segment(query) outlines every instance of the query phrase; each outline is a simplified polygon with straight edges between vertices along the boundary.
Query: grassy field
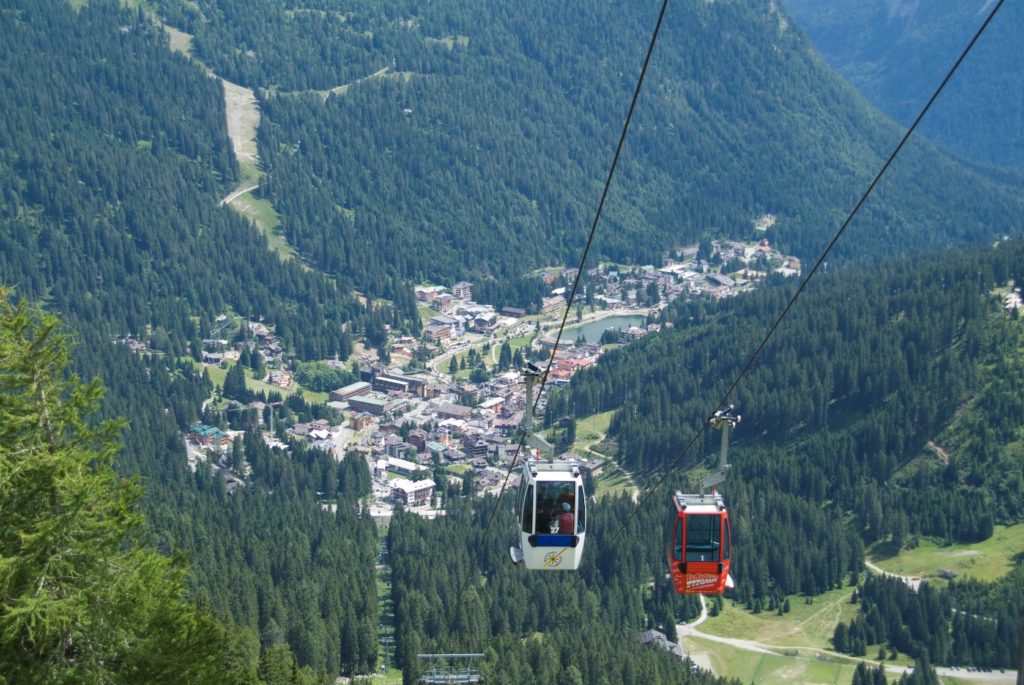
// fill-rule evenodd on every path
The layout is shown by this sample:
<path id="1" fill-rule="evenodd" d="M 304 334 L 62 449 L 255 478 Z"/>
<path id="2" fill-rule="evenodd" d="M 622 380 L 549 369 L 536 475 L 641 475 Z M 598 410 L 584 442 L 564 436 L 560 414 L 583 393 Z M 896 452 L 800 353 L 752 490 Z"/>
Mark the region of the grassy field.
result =
<path id="1" fill-rule="evenodd" d="M 698 637 L 686 637 L 683 643 L 688 654 L 702 667 L 710 667 L 716 675 L 736 679 L 743 683 L 751 683 L 755 685 L 787 685 L 791 683 L 814 684 L 847 685 L 852 682 L 858 660 L 829 657 L 821 657 L 810 651 L 796 650 L 790 654 L 761 654 Z M 940 681 L 946 685 L 994 685 L 998 683 L 1004 685 L 1010 681 L 984 677 L 979 674 L 972 674 L 971 679 L 941 676 Z M 899 672 L 893 671 L 886 674 L 890 684 L 899 680 Z M 873 667 L 878 662 L 867 658 L 866 663 Z M 892 667 L 899 667 L 903 664 L 891 663 Z"/>
<path id="2" fill-rule="evenodd" d="M 237 197 L 229 205 L 243 216 L 252 221 L 268 241 L 268 247 L 277 254 L 283 260 L 290 260 L 298 257 L 298 253 L 286 240 L 280 229 L 280 220 L 270 201 L 256 196 L 252 190 Z"/>
<path id="3" fill-rule="evenodd" d="M 861 659 L 821 653 L 816 650 L 831 650 L 830 639 L 837 621 L 850 621 L 859 607 L 850 603 L 852 588 L 845 587 L 816 597 L 812 604 L 805 604 L 800 597 L 790 597 L 791 611 L 781 618 L 773 612 L 753 614 L 727 601 L 721 615 L 708 619 L 699 629 L 711 635 L 755 641 L 775 650 L 779 654 L 761 654 L 698 636 L 688 636 L 683 639 L 684 650 L 701 666 L 711 668 L 716 675 L 735 678 L 745 683 L 765 684 L 802 683 L 851 683 L 856 665 Z M 977 685 L 1006 681 L 975 679 L 968 680 L 942 676 L 943 683 L 971 682 Z M 887 666 L 902 667 L 913 663 L 905 654 L 887 662 Z M 872 658 L 878 651 L 878 645 L 868 645 L 867 652 L 869 666 L 878 663 Z M 898 673 L 887 673 L 890 683 L 898 679 Z"/>
<path id="4" fill-rule="evenodd" d="M 945 546 L 930 540 L 921 540 L 915 549 L 902 549 L 898 556 L 871 556 L 872 560 L 886 571 L 900 575 L 917 576 L 934 581 L 940 579 L 939 572 L 944 569 L 951 571 L 959 577 L 968 577 L 984 581 L 995 580 L 1007 574 L 1015 565 L 1014 558 L 1024 552 L 1024 523 L 1008 527 L 996 525 L 992 536 L 987 540 L 973 544 L 956 544 Z"/>
<path id="5" fill-rule="evenodd" d="M 832 649 L 830 640 L 837 622 L 850 620 L 857 615 L 858 606 L 849 602 L 854 588 L 846 587 L 816 596 L 811 604 L 805 604 L 801 597 L 789 597 L 791 609 L 789 613 L 779 617 L 775 611 L 764 611 L 756 615 L 726 600 L 723 610 L 718 616 L 709 618 L 700 628 L 705 633 L 726 637 L 752 640 L 766 644 L 782 647 Z"/>
<path id="6" fill-rule="evenodd" d="M 608 461 L 603 471 L 596 479 L 596 491 L 595 495 L 599 498 L 610 496 L 615 496 L 623 492 L 631 491 L 632 485 L 628 476 L 618 465 L 611 461 Z"/>
<path id="7" fill-rule="evenodd" d="M 191 57 L 191 52 L 193 39 L 191 35 L 169 26 L 163 25 L 169 36 L 169 46 L 171 50 Z"/>
<path id="8" fill-rule="evenodd" d="M 421 322 L 423 326 L 427 325 L 432 317 L 439 313 L 424 304 L 418 304 L 417 307 Z"/>
<path id="9" fill-rule="evenodd" d="M 518 349 L 528 348 L 535 337 L 536 333 L 532 332 L 527 335 L 509 339 L 508 342 L 513 353 Z"/>
<path id="10" fill-rule="evenodd" d="M 276 392 L 284 396 L 293 395 L 297 389 L 287 390 L 252 378 L 250 369 L 246 369 L 246 387 L 256 392 Z M 205 369 L 209 372 L 211 379 L 216 387 L 222 388 L 227 373 L 227 369 L 214 365 L 205 365 Z M 310 403 L 319 404 L 325 403 L 329 397 L 329 393 L 323 392 L 317 392 L 299 388 L 305 400 Z M 196 364 L 197 368 L 202 369 L 202 365 Z"/>
<path id="11" fill-rule="evenodd" d="M 607 431 L 612 417 L 612 410 L 598 414 L 596 414 L 577 420 L 576 425 L 576 441 L 573 446 L 574 450 L 584 450 L 590 444 L 603 438 Z"/>
<path id="12" fill-rule="evenodd" d="M 425 37 L 424 42 L 428 45 L 432 45 L 437 44 L 445 46 L 449 51 L 456 45 L 463 47 L 467 47 L 469 43 L 469 36 L 459 35 L 457 36 L 451 36 L 438 39 L 437 38 Z"/>
<path id="13" fill-rule="evenodd" d="M 735 678 L 744 683 L 767 684 L 786 684 L 793 683 L 816 684 L 847 684 L 852 681 L 856 665 L 851 663 L 820 660 L 811 654 L 799 654 L 792 656 L 761 654 L 698 638 L 687 638 L 689 652 L 696 656 L 702 653 L 716 675 Z"/>
<path id="14" fill-rule="evenodd" d="M 403 682 L 402 671 L 393 668 L 385 673 L 375 674 L 371 676 L 360 676 L 373 685 L 399 685 Z"/>

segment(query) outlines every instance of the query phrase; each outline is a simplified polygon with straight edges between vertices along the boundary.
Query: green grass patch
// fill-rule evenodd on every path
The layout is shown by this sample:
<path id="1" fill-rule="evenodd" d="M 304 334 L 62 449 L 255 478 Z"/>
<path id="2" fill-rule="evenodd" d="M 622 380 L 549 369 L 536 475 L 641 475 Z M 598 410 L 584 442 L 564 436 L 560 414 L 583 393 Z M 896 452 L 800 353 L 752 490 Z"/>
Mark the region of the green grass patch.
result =
<path id="1" fill-rule="evenodd" d="M 611 410 L 576 420 L 576 435 L 577 439 L 573 449 L 585 449 L 588 443 L 592 443 L 600 439 L 607 433 L 613 412 Z"/>
<path id="2" fill-rule="evenodd" d="M 193 39 L 191 35 L 167 25 L 163 25 L 163 29 L 168 33 L 169 39 L 169 46 L 171 50 L 187 56 L 191 56 Z"/>
<path id="3" fill-rule="evenodd" d="M 534 339 L 536 335 L 533 331 L 526 335 L 509 339 L 508 342 L 513 354 L 517 349 L 528 348 Z"/>
<path id="4" fill-rule="evenodd" d="M 302 394 L 307 403 L 316 404 L 325 404 L 329 399 L 329 392 L 318 392 L 302 388 Z"/>
<path id="5" fill-rule="evenodd" d="M 201 371 L 205 368 L 214 384 L 218 388 L 222 388 L 227 373 L 227 369 L 214 365 L 203 365 L 196 363 L 195 367 Z"/>
<path id="6" fill-rule="evenodd" d="M 613 462 L 607 461 L 604 470 L 596 477 L 596 496 L 600 498 L 612 496 L 613 497 L 624 492 L 632 492 L 633 486 L 628 474 Z"/>
<path id="7" fill-rule="evenodd" d="M 813 603 L 806 605 L 802 597 L 789 597 L 791 612 L 780 616 L 774 611 L 765 610 L 756 615 L 727 600 L 719 616 L 711 617 L 699 628 L 703 632 L 724 637 L 746 639 L 780 647 L 832 649 L 831 638 L 837 623 L 851 621 L 857 614 L 859 606 L 850 602 L 853 587 L 844 587 L 813 598 Z"/>
<path id="8" fill-rule="evenodd" d="M 914 549 L 902 549 L 897 556 L 882 556 L 877 549 L 869 550 L 870 557 L 882 570 L 900 575 L 916 576 L 934 581 L 941 579 L 940 571 L 947 570 L 955 573 L 957 577 L 968 577 L 982 581 L 995 581 L 1007 574 L 1016 566 L 1015 557 L 1024 552 L 1024 524 L 1008 526 L 995 525 L 993 535 L 988 539 L 979 543 L 943 545 L 931 539 L 922 539 Z"/>
<path id="9" fill-rule="evenodd" d="M 232 201 L 230 206 L 255 224 L 268 241 L 268 247 L 277 254 L 284 261 L 297 258 L 298 254 L 292 245 L 288 244 L 280 228 L 280 221 L 279 217 L 270 201 L 256 196 L 253 190 L 239 196 Z"/>
<path id="10" fill-rule="evenodd" d="M 246 158 L 238 159 L 239 167 L 239 186 L 248 187 L 258 183 L 262 177 L 263 173 L 257 160 Z"/>
<path id="11" fill-rule="evenodd" d="M 459 476 L 463 474 L 467 471 L 471 470 L 471 466 L 467 464 L 455 464 L 446 467 L 445 470 L 449 473 Z"/>
<path id="12" fill-rule="evenodd" d="M 402 671 L 392 668 L 386 672 L 375 674 L 371 676 L 358 676 L 362 679 L 364 679 L 373 685 L 401 685 L 403 682 Z"/>
<path id="13" fill-rule="evenodd" d="M 697 637 L 686 637 L 683 641 L 684 649 L 698 665 L 711 668 L 716 675 L 758 685 L 787 685 L 791 683 L 813 683 L 846 685 L 852 682 L 857 662 L 853 660 L 820 660 L 815 653 L 797 651 L 795 655 L 773 654 L 763 654 L 745 650 L 725 644 Z M 895 675 L 889 674 L 890 681 L 896 679 Z"/>
<path id="14" fill-rule="evenodd" d="M 432 317 L 439 313 L 424 304 L 417 304 L 417 310 L 420 316 L 421 324 L 424 326 L 428 325 Z"/>
<path id="15" fill-rule="evenodd" d="M 453 49 L 456 45 L 462 48 L 468 47 L 469 41 L 469 36 L 460 35 L 456 36 L 449 36 L 442 38 L 425 37 L 424 41 L 426 45 L 442 45 L 449 51 Z"/>
<path id="16" fill-rule="evenodd" d="M 297 392 L 301 392 L 305 400 L 310 403 L 317 404 L 325 403 L 329 398 L 329 392 L 316 392 L 302 388 L 295 384 L 291 390 L 285 390 L 279 387 L 253 378 L 249 369 L 245 369 L 246 379 L 246 387 L 251 391 L 268 393 L 275 392 L 283 396 L 291 395 Z M 212 381 L 216 387 L 222 388 L 227 374 L 227 369 L 214 365 L 206 365 L 205 369 L 209 374 Z M 202 370 L 202 365 L 196 363 L 196 368 Z"/>

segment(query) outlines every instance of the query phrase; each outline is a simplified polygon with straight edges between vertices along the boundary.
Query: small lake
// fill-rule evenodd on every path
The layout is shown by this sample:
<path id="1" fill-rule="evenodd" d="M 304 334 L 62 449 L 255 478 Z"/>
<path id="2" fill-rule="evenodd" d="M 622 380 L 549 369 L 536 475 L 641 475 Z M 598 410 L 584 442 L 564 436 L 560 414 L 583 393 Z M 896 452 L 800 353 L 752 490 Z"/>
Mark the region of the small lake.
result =
<path id="1" fill-rule="evenodd" d="M 576 341 L 582 334 L 588 342 L 596 343 L 600 341 L 601 336 L 604 331 L 612 328 L 624 330 L 632 326 L 643 326 L 646 320 L 646 315 L 617 315 L 589 322 L 579 326 L 566 327 L 565 341 Z"/>

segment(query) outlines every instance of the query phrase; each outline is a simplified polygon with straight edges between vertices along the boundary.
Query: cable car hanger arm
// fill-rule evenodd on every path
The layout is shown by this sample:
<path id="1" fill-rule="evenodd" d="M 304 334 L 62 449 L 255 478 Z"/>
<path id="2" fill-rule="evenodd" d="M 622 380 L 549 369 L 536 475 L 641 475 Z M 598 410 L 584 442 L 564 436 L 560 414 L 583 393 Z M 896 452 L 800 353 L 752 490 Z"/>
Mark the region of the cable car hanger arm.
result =
<path id="1" fill-rule="evenodd" d="M 706 489 L 722 483 L 726 478 L 728 471 L 731 467 L 727 460 L 729 430 L 737 425 L 741 421 L 741 416 L 732 414 L 735 406 L 731 405 L 725 409 L 716 411 L 708 422 L 711 427 L 721 429 L 722 435 L 718 469 L 700 481 L 700 493 L 703 498 Z"/>

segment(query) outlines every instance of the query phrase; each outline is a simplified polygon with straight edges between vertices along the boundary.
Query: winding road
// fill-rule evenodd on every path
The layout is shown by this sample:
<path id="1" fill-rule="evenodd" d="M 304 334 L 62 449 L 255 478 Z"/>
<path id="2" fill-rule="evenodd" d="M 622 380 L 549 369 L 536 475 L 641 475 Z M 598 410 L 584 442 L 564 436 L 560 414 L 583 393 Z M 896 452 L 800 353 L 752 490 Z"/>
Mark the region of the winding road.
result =
<path id="1" fill-rule="evenodd" d="M 258 184 L 243 188 L 238 188 L 218 202 L 220 207 L 229 204 L 238 197 L 244 194 L 252 191 L 258 189 Z"/>
<path id="2" fill-rule="evenodd" d="M 804 655 L 810 653 L 827 657 L 841 663 L 849 663 L 851 659 L 850 655 L 829 650 L 804 646 L 771 645 L 751 640 L 724 637 L 703 632 L 698 627 L 708 619 L 707 604 L 704 596 L 700 596 L 701 614 L 696 620 L 687 624 L 677 624 L 678 645 L 699 667 L 713 672 L 709 653 L 687 650 L 684 640 L 688 638 L 698 638 L 727 645 L 734 648 L 755 653 L 798 658 L 794 652 Z M 935 667 L 938 676 L 970 681 L 993 682 L 1016 682 L 1016 671 L 995 672 L 991 671 L 972 671 L 941 667 Z M 896 675 L 910 672 L 912 667 L 885 665 L 886 672 Z M 865 663 L 874 666 L 880 663 L 874 660 L 863 659 Z"/>

